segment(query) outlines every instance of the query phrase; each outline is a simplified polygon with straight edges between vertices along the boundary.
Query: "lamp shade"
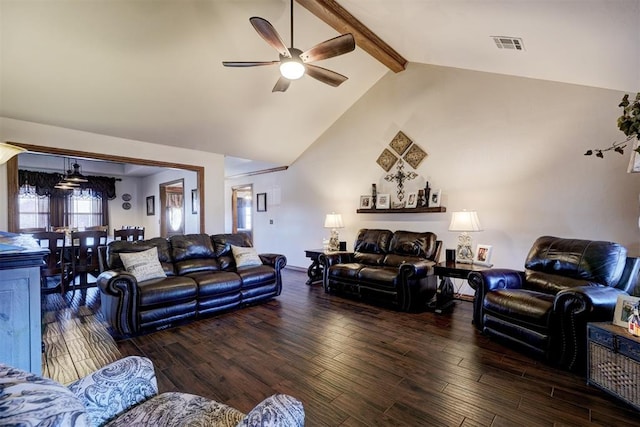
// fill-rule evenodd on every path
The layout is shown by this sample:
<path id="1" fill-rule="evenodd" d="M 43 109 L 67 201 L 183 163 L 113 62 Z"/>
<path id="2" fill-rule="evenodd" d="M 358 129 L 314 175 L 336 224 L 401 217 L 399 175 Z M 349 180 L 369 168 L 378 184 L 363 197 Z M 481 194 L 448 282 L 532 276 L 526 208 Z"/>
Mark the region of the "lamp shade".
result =
<path id="1" fill-rule="evenodd" d="M 449 231 L 458 231 L 463 232 L 476 231 L 480 231 L 482 230 L 476 211 L 461 211 L 457 212 L 453 212 L 452 215 L 451 222 L 449 227 Z"/>
<path id="2" fill-rule="evenodd" d="M 24 148 L 18 147 L 5 143 L 0 143 L 0 165 L 5 163 L 14 156 L 22 152 L 26 151 Z"/>
<path id="3" fill-rule="evenodd" d="M 344 226 L 341 214 L 332 213 L 326 215 L 324 224 L 324 228 L 343 228 Z"/>

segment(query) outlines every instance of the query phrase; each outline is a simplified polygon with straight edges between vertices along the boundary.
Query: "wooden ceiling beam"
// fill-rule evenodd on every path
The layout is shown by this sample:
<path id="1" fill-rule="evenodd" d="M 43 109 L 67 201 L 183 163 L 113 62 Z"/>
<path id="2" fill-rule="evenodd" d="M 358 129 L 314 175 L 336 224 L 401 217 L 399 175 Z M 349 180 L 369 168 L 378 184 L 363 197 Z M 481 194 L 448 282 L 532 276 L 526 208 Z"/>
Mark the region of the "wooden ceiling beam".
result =
<path id="1" fill-rule="evenodd" d="M 320 19 L 342 34 L 347 33 L 352 33 L 355 39 L 357 46 L 361 48 L 394 72 L 401 72 L 406 68 L 407 60 L 403 57 L 345 9 L 333 0 L 294 0 L 299 4 L 304 7 Z"/>

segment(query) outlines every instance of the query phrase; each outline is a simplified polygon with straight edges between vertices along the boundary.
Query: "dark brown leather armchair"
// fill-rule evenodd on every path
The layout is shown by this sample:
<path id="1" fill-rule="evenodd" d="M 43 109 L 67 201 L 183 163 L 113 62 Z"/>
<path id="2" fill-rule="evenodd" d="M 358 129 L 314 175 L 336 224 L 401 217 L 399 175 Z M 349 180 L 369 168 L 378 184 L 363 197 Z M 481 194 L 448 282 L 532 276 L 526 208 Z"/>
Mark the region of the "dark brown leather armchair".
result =
<path id="1" fill-rule="evenodd" d="M 618 294 L 632 293 L 637 281 L 640 264 L 640 258 L 627 257 L 627 250 L 618 243 L 561 238 L 544 236 L 537 239 L 527 257 L 524 271 L 501 269 L 472 272 L 469 277 L 470 285 L 476 289 L 473 320 L 476 327 L 484 334 L 501 339 L 542 357 L 551 363 L 576 372 L 584 373 L 586 362 L 586 323 L 596 321 L 612 321 Z"/>

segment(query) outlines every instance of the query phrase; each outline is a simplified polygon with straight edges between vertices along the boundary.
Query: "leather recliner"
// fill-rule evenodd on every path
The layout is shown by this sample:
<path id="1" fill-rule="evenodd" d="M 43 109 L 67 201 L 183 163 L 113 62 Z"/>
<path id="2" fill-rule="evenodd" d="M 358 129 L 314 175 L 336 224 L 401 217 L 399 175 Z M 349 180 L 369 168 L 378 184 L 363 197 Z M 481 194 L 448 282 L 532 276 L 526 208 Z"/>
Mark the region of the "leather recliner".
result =
<path id="1" fill-rule="evenodd" d="M 473 272 L 469 275 L 469 283 L 475 290 L 473 322 L 482 333 L 497 338 L 524 349 L 560 367 L 581 373 L 585 373 L 587 348 L 586 339 L 586 326 L 588 322 L 612 320 L 618 295 L 632 292 L 637 282 L 640 258 L 627 257 L 627 250 L 618 243 L 561 238 L 544 236 L 537 239 L 527 257 L 524 271 L 505 269 L 495 269 Z"/>

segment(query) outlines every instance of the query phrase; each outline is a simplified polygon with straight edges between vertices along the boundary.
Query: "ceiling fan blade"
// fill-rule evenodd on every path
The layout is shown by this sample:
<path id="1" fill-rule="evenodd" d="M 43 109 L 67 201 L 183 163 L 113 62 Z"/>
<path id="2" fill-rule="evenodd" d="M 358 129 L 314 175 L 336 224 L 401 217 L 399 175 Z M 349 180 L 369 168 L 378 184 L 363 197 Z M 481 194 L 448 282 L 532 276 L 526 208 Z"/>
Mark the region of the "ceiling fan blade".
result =
<path id="1" fill-rule="evenodd" d="M 307 64 L 305 66 L 307 74 L 311 77 L 319 81 L 334 87 L 338 86 L 348 79 L 347 77 L 336 72 L 318 66 Z"/>
<path id="2" fill-rule="evenodd" d="M 251 17 L 250 21 L 254 28 L 263 39 L 270 45 L 277 50 L 279 54 L 289 59 L 291 56 L 288 50 L 280 36 L 273 26 L 266 20 L 262 18 L 258 17 Z"/>
<path id="3" fill-rule="evenodd" d="M 272 92 L 285 92 L 288 88 L 290 84 L 291 81 L 281 76 L 272 90 Z"/>
<path id="4" fill-rule="evenodd" d="M 261 66 L 278 64 L 281 62 L 279 61 L 270 61 L 256 62 L 234 61 L 223 61 L 223 65 L 227 67 L 246 67 Z"/>
<path id="5" fill-rule="evenodd" d="M 344 54 L 353 51 L 355 48 L 355 41 L 353 35 L 349 33 L 347 33 L 320 43 L 299 55 L 303 62 L 307 63 L 330 58 Z"/>

